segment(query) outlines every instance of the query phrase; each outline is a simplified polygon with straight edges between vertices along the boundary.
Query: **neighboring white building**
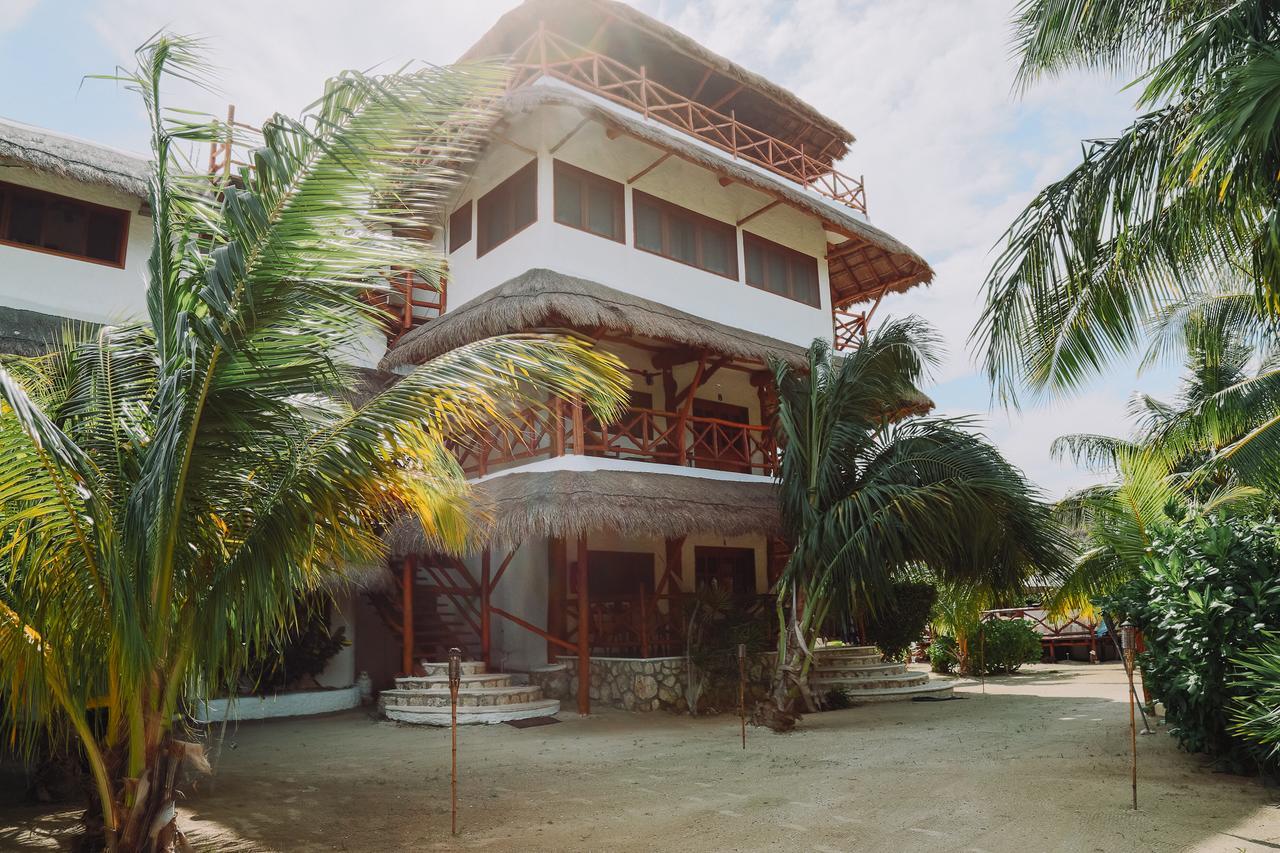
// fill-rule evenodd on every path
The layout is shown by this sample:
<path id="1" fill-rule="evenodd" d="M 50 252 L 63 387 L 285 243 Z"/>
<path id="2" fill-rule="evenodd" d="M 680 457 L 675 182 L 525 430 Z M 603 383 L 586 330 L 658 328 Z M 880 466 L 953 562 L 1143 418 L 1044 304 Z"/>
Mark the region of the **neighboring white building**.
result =
<path id="1" fill-rule="evenodd" d="M 632 407 L 619 423 L 602 426 L 569 406 L 530 412 L 527 429 L 460 451 L 460 458 L 496 517 L 490 547 L 462 562 L 424 552 L 412 523 L 393 535 L 399 569 L 414 599 L 411 638 L 402 646 L 402 670 L 457 645 L 493 667 L 531 671 L 561 656 L 647 657 L 683 653 L 678 600 L 711 583 L 746 597 L 765 598 L 780 569 L 772 479 L 777 454 L 768 425 L 773 396 L 769 357 L 798 361 L 815 337 L 848 347 L 866 326 L 863 311 L 883 296 L 930 280 L 933 272 L 919 255 L 867 222 L 862 181 L 840 174 L 833 164 L 847 153 L 853 135 L 794 96 L 631 7 L 608 0 L 529 0 L 502 18 L 463 58 L 508 57 L 514 74 L 499 121 L 436 237 L 452 269 L 445 298 L 414 288 L 412 320 L 401 324 L 381 366 L 399 372 L 467 342 L 503 332 L 570 330 L 621 356 L 633 378 Z"/>

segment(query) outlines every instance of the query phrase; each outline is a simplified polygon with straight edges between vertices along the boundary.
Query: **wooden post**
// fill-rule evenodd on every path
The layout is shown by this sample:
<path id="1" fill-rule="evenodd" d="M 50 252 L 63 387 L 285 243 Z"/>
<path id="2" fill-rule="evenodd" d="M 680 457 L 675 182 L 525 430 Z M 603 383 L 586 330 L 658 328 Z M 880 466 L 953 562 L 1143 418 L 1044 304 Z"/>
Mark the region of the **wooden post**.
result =
<path id="1" fill-rule="evenodd" d="M 659 585 L 659 593 L 672 595 L 683 590 L 683 553 L 684 537 L 665 539 L 665 547 L 666 565 L 662 580 Z"/>
<path id="2" fill-rule="evenodd" d="M 587 540 L 584 534 L 577 539 L 577 564 L 578 634 L 578 710 L 581 715 L 588 715 L 590 711 L 590 701 L 589 690 L 591 677 L 589 644 L 590 622 L 590 611 Z"/>
<path id="3" fill-rule="evenodd" d="M 688 421 L 691 414 L 695 395 L 699 388 L 706 368 L 706 359 L 704 355 L 699 360 L 693 379 L 688 387 L 678 416 L 677 427 L 677 455 L 676 464 L 682 466 L 686 464 L 685 458 L 687 436 L 686 435 Z"/>
<path id="4" fill-rule="evenodd" d="M 461 680 L 461 651 L 457 648 L 451 648 L 449 652 L 448 665 L 448 686 L 450 695 L 451 717 L 451 830 L 453 835 L 457 835 L 457 703 Z"/>
<path id="5" fill-rule="evenodd" d="M 491 622 L 490 599 L 492 589 L 490 581 L 491 571 L 491 549 L 487 546 L 482 550 L 481 563 L 480 594 L 480 626 L 481 656 L 488 670 L 491 664 Z"/>
<path id="6" fill-rule="evenodd" d="M 548 539 L 548 559 L 549 571 L 547 603 L 547 630 L 550 635 L 562 639 L 566 639 L 566 604 L 568 588 L 567 575 L 567 548 L 565 540 L 560 537 L 553 537 Z M 548 663 L 555 663 L 557 656 L 562 653 L 562 649 L 548 640 L 547 645 L 547 655 Z"/>
<path id="7" fill-rule="evenodd" d="M 402 670 L 405 676 L 412 676 L 414 672 L 414 641 L 413 608 L 414 560 L 412 556 L 407 556 L 403 559 L 402 570 Z"/>
<path id="8" fill-rule="evenodd" d="M 563 401 L 557 397 L 552 400 L 551 415 L 555 421 L 551 432 L 552 452 L 553 457 L 562 457 L 565 453 L 565 432 L 563 408 Z"/>
<path id="9" fill-rule="evenodd" d="M 572 405 L 572 421 L 573 443 L 574 454 L 583 455 L 586 451 L 586 439 L 582 409 L 581 403 L 576 401 Z"/>
<path id="10" fill-rule="evenodd" d="M 745 685 L 746 681 L 745 666 L 745 659 L 746 649 L 745 644 L 738 644 L 737 651 L 739 666 L 740 681 L 739 690 L 739 697 L 742 749 L 745 750 L 746 746 L 745 699 Z"/>

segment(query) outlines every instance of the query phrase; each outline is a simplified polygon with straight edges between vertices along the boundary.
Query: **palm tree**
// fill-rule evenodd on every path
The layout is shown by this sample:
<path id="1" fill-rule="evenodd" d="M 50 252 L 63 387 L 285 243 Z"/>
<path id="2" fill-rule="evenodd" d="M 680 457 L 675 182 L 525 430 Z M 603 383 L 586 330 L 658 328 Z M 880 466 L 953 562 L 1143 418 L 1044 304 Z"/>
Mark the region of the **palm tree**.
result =
<path id="1" fill-rule="evenodd" d="M 1248 333 L 1257 321 L 1256 303 L 1248 293 L 1198 294 L 1163 311 L 1145 360 L 1154 361 L 1163 353 L 1184 352 L 1183 380 L 1176 399 L 1167 402 L 1138 394 L 1130 408 L 1138 427 L 1131 440 L 1093 434 L 1077 434 L 1058 437 L 1051 450 L 1056 458 L 1070 458 L 1082 466 L 1115 475 L 1111 482 L 1086 488 L 1064 498 L 1056 507 L 1061 521 L 1082 533 L 1085 542 L 1071 570 L 1049 603 L 1054 612 L 1088 608 L 1093 598 L 1109 593 L 1141 572 L 1158 529 L 1230 507 L 1246 507 L 1263 499 L 1263 492 L 1248 483 L 1264 478 L 1274 466 L 1250 464 L 1232 454 L 1278 409 L 1265 378 L 1274 372 L 1264 357 L 1260 368 L 1253 365 L 1257 353 Z"/>
<path id="2" fill-rule="evenodd" d="M 362 405 L 349 402 L 354 374 L 342 361 L 379 328 L 377 314 L 361 297 L 371 287 L 383 287 L 387 268 L 404 268 L 437 282 L 445 263 L 426 243 L 406 237 L 437 220 L 490 115 L 490 98 L 503 84 L 493 67 L 420 68 L 383 77 L 348 72 L 332 80 L 302 120 L 277 115 L 266 122 L 248 168 L 221 186 L 174 166 L 175 145 L 218 137 L 226 130 L 161 108 L 161 85 L 167 78 L 202 79 L 199 45 L 190 39 L 160 34 L 138 50 L 138 70 L 123 79 L 141 94 L 150 119 L 154 164 L 149 188 L 154 240 L 147 284 L 148 321 L 73 334 L 47 356 L 10 362 L 0 372 L 0 703 L 5 731 L 33 743 L 42 729 L 68 724 L 78 737 L 97 795 L 87 818 L 111 850 L 169 849 L 182 838 L 174 820 L 174 781 L 182 762 L 204 760 L 173 722 L 186 700 L 229 686 L 245 664 L 246 650 L 282 632 L 297 598 L 343 576 L 344 565 L 381 559 L 380 525 L 396 514 L 412 512 L 443 549 L 464 546 L 471 516 L 465 479 L 445 446 L 549 393 L 580 399 L 607 420 L 619 405 L 625 380 L 616 361 L 572 339 L 530 336 L 485 340 L 426 364 Z"/>
<path id="3" fill-rule="evenodd" d="M 986 307 L 973 334 L 997 393 L 1011 401 L 1023 390 L 1053 393 L 1075 389 L 1143 340 L 1146 322 L 1174 303 L 1208 289 L 1249 290 L 1273 321 L 1280 306 L 1280 197 L 1275 178 L 1280 171 L 1280 73 L 1280 11 L 1264 0 L 1098 0 L 1022 0 L 1014 17 L 1015 45 L 1022 58 L 1019 79 L 1024 86 L 1043 76 L 1077 68 L 1137 73 L 1138 107 L 1146 111 L 1115 138 L 1086 142 L 1082 162 L 1063 178 L 1043 189 L 1005 233 L 1003 248 L 986 280 Z"/>
<path id="4" fill-rule="evenodd" d="M 783 529 L 794 548 L 778 584 L 779 668 L 774 700 L 782 710 L 796 689 L 813 708 L 806 685 L 812 647 L 828 617 L 853 609 L 875 609 L 887 605 L 893 579 L 925 568 L 943 582 L 982 584 L 1001 592 L 1016 592 L 1032 571 L 1051 575 L 1066 567 L 1066 542 L 1035 490 L 988 442 L 970 433 L 964 420 L 894 415 L 902 411 L 902 401 L 918 397 L 917 385 L 936 358 L 936 336 L 924 322 L 911 318 L 886 323 L 846 356 L 837 358 L 821 340 L 811 345 L 804 371 L 779 362 L 773 365 L 779 397 L 777 420 L 783 453 L 780 480 Z"/>

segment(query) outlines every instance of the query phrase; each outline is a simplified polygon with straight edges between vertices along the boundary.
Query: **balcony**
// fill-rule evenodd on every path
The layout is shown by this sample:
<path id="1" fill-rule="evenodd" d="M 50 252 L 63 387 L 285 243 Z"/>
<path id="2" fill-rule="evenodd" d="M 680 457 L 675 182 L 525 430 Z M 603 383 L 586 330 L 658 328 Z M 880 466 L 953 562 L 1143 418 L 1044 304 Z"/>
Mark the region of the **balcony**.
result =
<path id="1" fill-rule="evenodd" d="M 613 424 L 602 425 L 577 407 L 556 402 L 548 408 L 528 409 L 518 415 L 516 429 L 494 429 L 480 441 L 456 449 L 460 465 L 469 476 L 482 476 L 503 467 L 572 454 L 768 476 L 777 472 L 778 452 L 769 428 L 763 426 L 651 409 L 631 408 Z"/>
<path id="2" fill-rule="evenodd" d="M 845 175 L 804 150 L 739 121 L 732 110 L 727 115 L 649 79 L 643 66 L 638 71 L 604 54 L 596 53 L 542 26 L 514 51 L 511 62 L 514 70 L 508 89 L 526 86 L 543 76 L 560 80 L 640 113 L 646 117 L 691 136 L 722 151 L 799 184 L 865 215 L 867 210 L 863 179 Z"/>

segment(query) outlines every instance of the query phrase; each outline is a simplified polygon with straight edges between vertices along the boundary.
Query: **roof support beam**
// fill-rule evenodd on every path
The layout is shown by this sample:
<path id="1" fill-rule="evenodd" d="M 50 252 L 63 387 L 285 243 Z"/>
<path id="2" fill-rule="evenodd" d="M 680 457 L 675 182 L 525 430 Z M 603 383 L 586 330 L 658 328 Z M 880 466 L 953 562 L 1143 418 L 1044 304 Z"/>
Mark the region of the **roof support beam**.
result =
<path id="1" fill-rule="evenodd" d="M 783 202 L 779 199 L 774 199 L 736 222 L 736 225 L 740 227 L 750 221 L 767 212 Z"/>
<path id="2" fill-rule="evenodd" d="M 696 102 L 706 84 L 709 80 L 713 73 L 713 68 L 707 67 L 699 82 L 693 91 L 689 96 L 689 100 Z"/>
<path id="3" fill-rule="evenodd" d="M 707 105 L 712 109 L 718 109 L 723 106 L 734 97 L 742 91 L 744 87 L 742 84 L 739 84 L 711 104 Z"/>
<path id="4" fill-rule="evenodd" d="M 516 142 L 505 135 L 495 133 L 492 137 L 499 141 L 519 150 L 529 154 L 536 157 L 538 152 L 534 149 Z"/>
<path id="5" fill-rule="evenodd" d="M 702 356 L 702 352 L 691 347 L 681 347 L 657 353 L 651 358 L 654 368 L 662 369 L 676 366 L 697 360 Z"/>
<path id="6" fill-rule="evenodd" d="M 632 184 L 651 172 L 674 155 L 670 152 L 666 152 L 660 156 L 639 172 L 629 178 L 625 183 Z"/>
<path id="7" fill-rule="evenodd" d="M 590 121 L 590 117 L 583 117 L 580 122 L 554 145 L 549 150 L 553 155 L 557 152 Z"/>

